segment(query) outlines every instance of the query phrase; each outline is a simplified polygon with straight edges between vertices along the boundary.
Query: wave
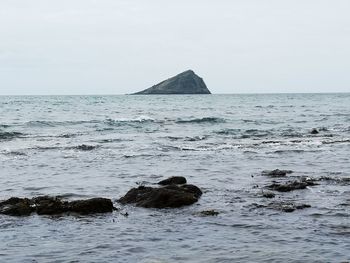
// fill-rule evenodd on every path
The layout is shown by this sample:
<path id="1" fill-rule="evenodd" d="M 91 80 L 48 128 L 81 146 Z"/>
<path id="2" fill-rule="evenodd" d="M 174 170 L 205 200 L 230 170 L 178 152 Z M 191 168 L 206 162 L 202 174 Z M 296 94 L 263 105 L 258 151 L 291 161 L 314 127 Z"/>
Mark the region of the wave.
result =
<path id="1" fill-rule="evenodd" d="M 26 123 L 27 126 L 32 127 L 51 127 L 60 126 L 73 125 L 77 125 L 89 123 L 98 123 L 101 121 L 95 120 L 89 120 L 71 121 L 49 121 L 43 120 L 45 121 L 30 121 Z"/>
<path id="2" fill-rule="evenodd" d="M 10 156 L 25 156 L 28 154 L 23 153 L 25 152 L 15 151 L 5 151 L 3 152 L 2 153 L 2 154 Z"/>
<path id="3" fill-rule="evenodd" d="M 213 132 L 219 135 L 238 135 L 241 131 L 241 129 L 235 129 L 227 128 L 229 129 L 224 129 L 217 131 Z"/>
<path id="4" fill-rule="evenodd" d="M 207 136 L 196 136 L 192 137 L 187 137 L 183 140 L 186 141 L 191 141 L 189 142 L 199 141 L 206 140 L 207 138 Z"/>
<path id="5" fill-rule="evenodd" d="M 30 121 L 25 123 L 26 126 L 33 127 L 50 127 L 65 126 L 69 126 L 87 124 L 105 124 L 113 126 L 131 123 L 137 123 L 156 122 L 153 118 L 146 116 L 138 116 L 140 117 L 132 118 L 122 118 L 114 119 L 110 118 L 102 120 L 84 120 L 70 121 L 72 120 L 66 121 L 52 121 L 44 120 Z M 99 130 L 106 130 L 111 128 L 99 128 Z"/>
<path id="6" fill-rule="evenodd" d="M 223 130 L 215 131 L 213 132 L 219 135 L 227 135 L 225 136 L 231 135 L 236 139 L 241 139 L 256 138 L 267 137 L 273 135 L 273 132 L 270 130 L 249 129 L 246 130 L 236 129 L 221 129 Z"/>
<path id="7" fill-rule="evenodd" d="M 258 138 L 262 137 L 266 137 L 273 134 L 270 130 L 265 130 L 251 129 L 247 129 L 241 136 L 241 138 L 253 138 L 257 137 Z"/>
<path id="8" fill-rule="evenodd" d="M 0 131 L 0 140 L 10 140 L 16 138 L 18 138 L 24 135 L 23 133 L 17 132 L 6 132 Z"/>
<path id="9" fill-rule="evenodd" d="M 116 138 L 114 139 L 102 139 L 95 141 L 98 143 L 112 143 L 116 142 L 129 141 L 134 141 L 130 139 L 126 140 L 128 139 L 122 139 Z"/>
<path id="10" fill-rule="evenodd" d="M 276 150 L 270 153 L 281 154 L 296 153 L 312 152 L 318 152 L 314 150 L 315 151 L 310 150 L 294 149 L 287 149 L 285 150 Z"/>
<path id="11" fill-rule="evenodd" d="M 156 120 L 150 117 L 146 116 L 138 116 L 140 117 L 132 118 L 121 118 L 115 119 L 107 118 L 105 122 L 110 125 L 118 125 L 128 123 L 149 123 L 156 122 Z"/>
<path id="12" fill-rule="evenodd" d="M 73 150 L 86 151 L 90 151 L 95 149 L 99 147 L 98 145 L 94 145 L 80 144 L 82 145 L 70 146 L 72 147 L 56 146 L 39 146 L 28 148 L 30 150 L 46 151 L 49 150 Z"/>
<path id="13" fill-rule="evenodd" d="M 265 124 L 277 124 L 281 123 L 280 121 L 266 120 L 256 120 L 246 119 L 242 119 L 243 123 L 250 123 L 258 125 Z"/>
<path id="14" fill-rule="evenodd" d="M 350 143 L 350 139 L 343 139 L 339 140 L 327 141 L 322 141 L 322 144 L 330 144 L 345 143 Z"/>
<path id="15" fill-rule="evenodd" d="M 82 133 L 65 133 L 60 135 L 59 135 L 56 137 L 63 138 L 72 138 L 82 135 Z M 55 137 L 57 136 L 52 136 Z"/>
<path id="16" fill-rule="evenodd" d="M 150 154 L 124 154 L 123 157 L 126 158 L 130 158 L 145 157 L 154 157 L 154 155 Z M 158 155 L 156 156 L 160 156 L 162 155 Z"/>
<path id="17" fill-rule="evenodd" d="M 216 117 L 203 117 L 203 118 L 185 119 L 179 119 L 174 122 L 180 124 L 193 123 L 224 123 L 225 121 L 225 119 Z"/>

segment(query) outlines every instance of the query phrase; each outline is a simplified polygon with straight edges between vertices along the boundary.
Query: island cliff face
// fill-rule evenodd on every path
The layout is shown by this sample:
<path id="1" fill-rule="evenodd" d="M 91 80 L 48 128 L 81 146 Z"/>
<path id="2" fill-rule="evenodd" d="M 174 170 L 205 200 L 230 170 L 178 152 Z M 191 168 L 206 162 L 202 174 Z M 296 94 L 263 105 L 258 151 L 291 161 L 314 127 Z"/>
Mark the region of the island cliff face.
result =
<path id="1" fill-rule="evenodd" d="M 203 80 L 203 79 L 198 76 L 191 70 L 186 71 L 166 80 L 159 83 L 155 85 L 150 88 L 144 90 L 133 94 L 134 95 L 138 95 L 171 94 L 211 94 Z"/>

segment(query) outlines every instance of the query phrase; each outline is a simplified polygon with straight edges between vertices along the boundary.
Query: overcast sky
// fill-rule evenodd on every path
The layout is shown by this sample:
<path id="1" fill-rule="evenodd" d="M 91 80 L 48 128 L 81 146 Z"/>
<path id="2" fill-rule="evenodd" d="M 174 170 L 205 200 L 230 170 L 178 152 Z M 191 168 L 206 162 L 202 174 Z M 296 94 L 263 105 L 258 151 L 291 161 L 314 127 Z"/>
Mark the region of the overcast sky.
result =
<path id="1" fill-rule="evenodd" d="M 164 79 L 191 68 L 203 78 L 212 93 L 312 92 L 350 92 L 350 1 L 344 0 L 181 0 L 0 0 L 0 94 L 124 94 L 144 89 Z"/>

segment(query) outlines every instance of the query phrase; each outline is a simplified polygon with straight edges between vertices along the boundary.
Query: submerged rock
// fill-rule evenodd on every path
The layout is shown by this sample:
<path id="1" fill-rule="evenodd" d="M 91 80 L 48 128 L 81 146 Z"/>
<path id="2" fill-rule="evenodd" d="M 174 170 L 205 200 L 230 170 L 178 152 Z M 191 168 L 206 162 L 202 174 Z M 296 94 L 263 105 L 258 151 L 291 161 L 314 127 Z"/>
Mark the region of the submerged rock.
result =
<path id="1" fill-rule="evenodd" d="M 147 89 L 133 94 L 134 95 L 142 95 L 163 94 L 211 94 L 203 80 L 203 79 L 196 75 L 192 70 L 188 70 L 164 81 Z"/>
<path id="2" fill-rule="evenodd" d="M 263 192 L 262 196 L 266 198 L 274 198 L 275 196 L 275 194 L 271 192 Z"/>
<path id="3" fill-rule="evenodd" d="M 293 202 L 287 201 L 280 201 L 282 202 L 276 201 L 276 202 L 272 202 L 266 205 L 264 204 L 260 204 L 254 203 L 250 205 L 250 209 L 269 209 L 284 212 L 288 213 L 293 212 L 296 210 L 300 210 L 304 209 L 309 208 L 312 206 L 308 204 L 297 204 Z"/>
<path id="4" fill-rule="evenodd" d="M 68 202 L 69 201 L 64 201 L 57 197 L 41 196 L 30 199 L 26 198 L 19 198 L 13 197 L 7 200 L 0 203 L 0 214 L 4 214 L 14 216 L 27 216 L 34 212 L 35 212 L 39 215 L 56 215 L 66 213 L 88 214 L 97 213 L 103 213 L 112 212 L 114 209 L 112 201 L 110 199 L 102 198 L 95 198 L 84 200 L 79 200 Z"/>
<path id="5" fill-rule="evenodd" d="M 287 175 L 288 174 L 290 174 L 294 172 L 290 170 L 282 170 L 276 169 L 274 170 L 268 171 L 264 171 L 263 170 L 262 175 L 272 177 L 283 177 Z"/>
<path id="6" fill-rule="evenodd" d="M 171 177 L 167 179 L 163 180 L 159 182 L 158 183 L 158 184 L 163 185 L 180 184 L 186 184 L 187 182 L 186 178 L 181 176 L 173 176 L 175 177 Z"/>
<path id="7" fill-rule="evenodd" d="M 312 134 L 317 134 L 320 132 L 315 128 L 314 128 L 309 132 Z"/>
<path id="8" fill-rule="evenodd" d="M 215 216 L 219 215 L 219 212 L 215 210 L 205 210 L 203 211 L 199 211 L 201 212 L 197 213 L 197 215 L 205 217 L 208 216 Z"/>
<path id="9" fill-rule="evenodd" d="M 280 192 L 288 192 L 296 190 L 305 189 L 308 187 L 306 186 L 313 186 L 316 184 L 312 181 L 305 180 L 303 181 L 297 181 L 282 183 L 275 182 L 267 187 L 267 188 Z"/>
<path id="10" fill-rule="evenodd" d="M 334 177 L 324 176 L 319 177 L 321 178 L 314 179 L 312 180 L 318 181 L 322 181 L 329 182 L 337 184 L 346 185 L 350 184 L 350 177 Z"/>
<path id="11" fill-rule="evenodd" d="M 187 184 L 168 184 L 162 187 L 156 188 L 152 187 L 140 186 L 137 188 L 133 188 L 126 193 L 127 194 L 118 200 L 121 204 L 134 204 L 137 206 L 148 208 L 173 208 L 180 207 L 193 204 L 193 203 L 197 202 L 201 195 L 202 195 L 202 191 L 196 186 Z M 174 179 L 169 178 L 167 182 L 172 182 Z M 180 180 L 181 183 L 184 181 Z"/>
<path id="12" fill-rule="evenodd" d="M 295 210 L 299 210 L 312 207 L 310 206 L 312 205 L 304 204 L 297 204 L 290 202 L 276 202 L 268 204 L 267 208 L 268 208 L 281 211 L 284 212 L 291 213 L 289 212 L 294 212 Z"/>

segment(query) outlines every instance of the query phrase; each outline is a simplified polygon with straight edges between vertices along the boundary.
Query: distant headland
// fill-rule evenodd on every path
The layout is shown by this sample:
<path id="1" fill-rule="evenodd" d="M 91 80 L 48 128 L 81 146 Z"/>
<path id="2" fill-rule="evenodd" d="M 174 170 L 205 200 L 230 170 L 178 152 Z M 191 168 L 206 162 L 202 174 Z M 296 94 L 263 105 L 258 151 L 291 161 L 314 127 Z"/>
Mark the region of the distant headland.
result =
<path id="1" fill-rule="evenodd" d="M 136 93 L 131 94 L 133 95 L 160 95 L 164 94 L 168 95 L 173 94 L 211 94 L 203 80 L 191 70 L 186 71 L 181 73 L 175 76 L 161 82 L 153 86 L 152 87 Z"/>

